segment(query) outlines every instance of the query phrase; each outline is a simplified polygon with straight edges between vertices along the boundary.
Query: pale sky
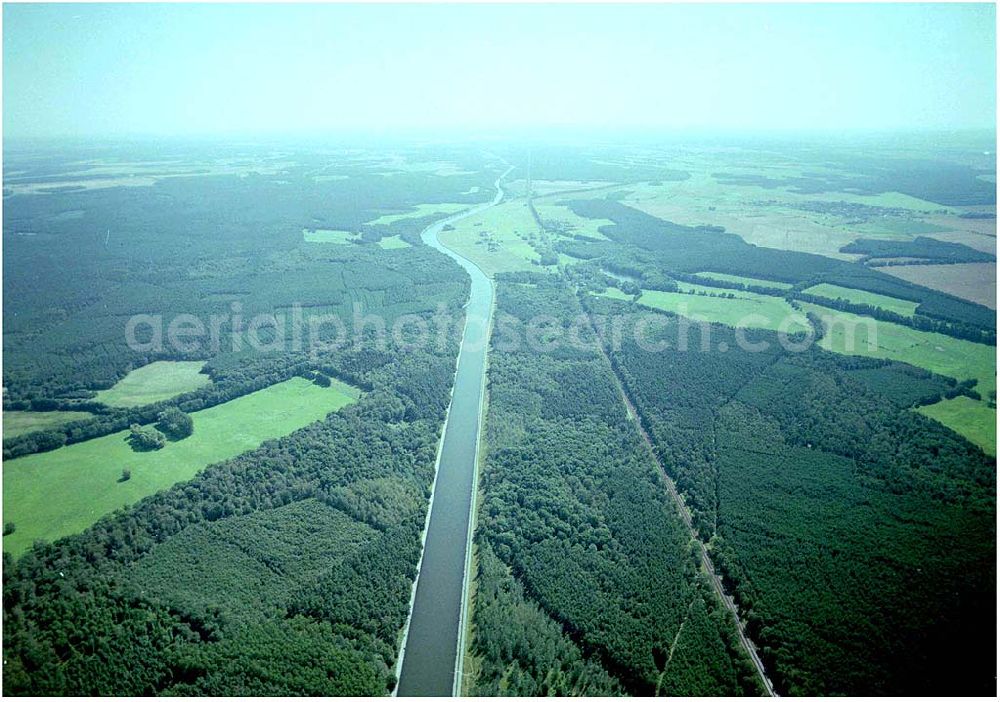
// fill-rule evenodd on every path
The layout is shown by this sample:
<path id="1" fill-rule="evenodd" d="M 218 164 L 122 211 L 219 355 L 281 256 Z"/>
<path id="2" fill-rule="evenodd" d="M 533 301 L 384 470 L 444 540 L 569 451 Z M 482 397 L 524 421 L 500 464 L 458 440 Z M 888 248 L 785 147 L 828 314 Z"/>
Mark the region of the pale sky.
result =
<path id="1" fill-rule="evenodd" d="M 491 129 L 555 126 L 748 130 L 819 129 L 927 129 L 994 128 L 996 104 L 995 13 L 993 5 L 840 5 L 485 6 L 481 5 L 3 5 L 3 124 L 5 137 L 171 134 L 332 133 L 347 129 L 450 128 Z"/>

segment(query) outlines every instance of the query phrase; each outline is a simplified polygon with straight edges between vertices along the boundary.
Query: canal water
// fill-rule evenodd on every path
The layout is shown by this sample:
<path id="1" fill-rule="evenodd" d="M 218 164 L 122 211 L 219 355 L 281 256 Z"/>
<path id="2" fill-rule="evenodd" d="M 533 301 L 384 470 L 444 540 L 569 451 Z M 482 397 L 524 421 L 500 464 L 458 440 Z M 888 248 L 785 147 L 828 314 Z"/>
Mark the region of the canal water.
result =
<path id="1" fill-rule="evenodd" d="M 438 236 L 445 225 L 479 213 L 502 200 L 501 178 L 496 182 L 497 194 L 492 202 L 436 223 L 422 233 L 423 241 L 456 260 L 471 276 L 471 290 L 466 309 L 466 322 L 449 411 L 440 450 L 429 519 L 410 620 L 401 653 L 402 662 L 396 694 L 403 696 L 449 696 L 453 694 L 461 635 L 463 608 L 480 420 L 483 398 L 488 331 L 493 299 L 493 284 L 475 264 L 440 244 Z"/>

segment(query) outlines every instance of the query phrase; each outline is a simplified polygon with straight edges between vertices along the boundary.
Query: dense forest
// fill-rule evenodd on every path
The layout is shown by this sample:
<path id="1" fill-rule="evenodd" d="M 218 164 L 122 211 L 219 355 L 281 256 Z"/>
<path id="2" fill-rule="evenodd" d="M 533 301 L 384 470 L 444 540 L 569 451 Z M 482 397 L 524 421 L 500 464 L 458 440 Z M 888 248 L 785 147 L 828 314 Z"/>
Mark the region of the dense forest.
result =
<path id="1" fill-rule="evenodd" d="M 696 553 L 634 424 L 630 421 L 606 361 L 592 341 L 587 349 L 565 349 L 539 354 L 525 348 L 506 350 L 505 336 L 519 337 L 524 325 L 540 314 L 553 315 L 565 331 L 582 311 L 573 293 L 558 277 L 512 275 L 497 290 L 497 324 L 491 351 L 485 464 L 481 476 L 482 493 L 476 537 L 480 556 L 472 651 L 478 673 L 472 692 L 514 694 L 616 693 L 686 695 L 745 694 L 759 691 L 755 672 L 736 640 L 735 626 L 699 573 Z"/>
<path id="2" fill-rule="evenodd" d="M 305 369 L 302 361 L 311 345 L 310 318 L 336 313 L 350 330 L 354 315 L 378 310 L 389 325 L 401 315 L 460 305 L 452 286 L 438 272 L 435 252 L 418 245 L 404 252 L 382 249 L 373 243 L 383 236 L 399 235 L 417 245 L 420 231 L 433 214 L 375 225 L 363 223 L 385 213 L 385 202 L 403 214 L 416 203 L 477 202 L 488 196 L 489 175 L 380 174 L 385 165 L 355 165 L 333 155 L 299 154 L 294 164 L 286 163 L 280 177 L 251 172 L 243 177 L 194 175 L 166 178 L 149 187 L 104 188 L 44 196 L 17 195 L 4 198 L 4 300 L 4 408 L 10 410 L 86 410 L 97 415 L 66 427 L 4 441 L 5 458 L 101 436 L 156 417 L 163 407 L 112 408 L 95 401 L 95 390 L 112 385 L 130 370 L 156 360 L 210 359 L 206 371 L 214 382 L 174 400 L 188 412 L 225 401 L 279 381 Z M 136 328 L 137 346 L 130 349 L 123 329 L 131 315 L 155 315 L 163 339 L 172 320 L 180 314 L 197 316 L 206 329 L 218 318 L 217 332 L 154 348 L 151 324 Z M 361 243 L 344 246 L 318 245 L 302 241 L 306 226 L 362 231 Z M 278 325 L 264 324 L 256 336 L 283 353 L 251 353 L 247 347 L 247 322 L 259 314 L 276 316 Z M 34 179 L 65 164 L 72 151 L 51 164 L 23 164 Z M 314 174 L 332 163 L 349 176 L 328 181 Z M 301 314 L 301 336 L 296 349 L 291 328 L 295 314 Z M 141 158 L 145 153 L 128 151 L 120 157 Z"/>
<path id="3" fill-rule="evenodd" d="M 351 312 L 354 304 L 408 312 L 406 306 L 432 307 L 441 296 L 437 279 L 423 275 L 423 262 L 410 263 L 410 253 L 386 252 L 373 244 L 384 236 L 403 235 L 414 240 L 428 217 L 368 225 L 387 212 L 405 212 L 416 204 L 447 202 L 475 204 L 489 197 L 493 175 L 481 171 L 444 176 L 403 171 L 386 176 L 384 163 L 356 164 L 342 155 L 304 152 L 280 161 L 281 174 L 260 173 L 249 165 L 242 175 L 183 175 L 165 178 L 148 187 L 103 188 L 46 195 L 16 195 L 4 197 L 4 366 L 5 406 L 21 407 L 39 400 L 89 398 L 96 389 L 110 386 L 130 369 L 156 359 L 200 359 L 231 349 L 229 342 L 235 312 L 247 321 L 260 313 L 289 314 L 294 303 L 302 306 L 306 313 Z M 210 338 L 188 340 L 185 350 L 175 348 L 159 353 L 136 351 L 126 345 L 122 327 L 131 315 L 156 314 L 168 322 L 179 313 L 196 315 L 207 324 L 212 315 L 222 315 L 222 349 L 213 349 Z M 363 233 L 361 245 L 319 246 L 302 243 L 305 227 Z M 316 173 L 333 164 L 340 178 L 328 181 Z M 56 171 L 75 155 L 70 152 L 47 167 Z M 27 165 L 31 178 L 43 177 L 44 167 Z M 131 159 L 145 154 L 127 152 Z"/>
<path id="4" fill-rule="evenodd" d="M 690 505 L 701 538 L 710 542 L 712 556 L 739 603 L 776 686 L 787 694 L 821 694 L 986 692 L 993 688 L 991 640 L 995 605 L 995 461 L 979 449 L 942 426 L 910 411 L 911 407 L 949 392 L 952 382 L 900 364 L 833 355 L 814 348 L 802 353 L 783 352 L 773 333 L 759 330 L 747 335 L 750 342 L 771 341 L 769 352 L 742 351 L 732 329 L 713 324 L 711 349 L 678 350 L 678 318 L 663 314 L 654 339 L 670 346 L 655 353 L 641 349 L 627 330 L 612 360 L 663 460 Z M 628 304 L 595 297 L 587 300 L 592 314 L 628 313 Z"/>
<path id="5" fill-rule="evenodd" d="M 911 241 L 903 241 L 872 239 L 858 239 L 843 247 L 841 252 L 862 254 L 866 257 L 884 259 L 903 258 L 932 263 L 996 262 L 995 256 L 957 243 L 947 242 L 927 237 L 917 237 Z"/>

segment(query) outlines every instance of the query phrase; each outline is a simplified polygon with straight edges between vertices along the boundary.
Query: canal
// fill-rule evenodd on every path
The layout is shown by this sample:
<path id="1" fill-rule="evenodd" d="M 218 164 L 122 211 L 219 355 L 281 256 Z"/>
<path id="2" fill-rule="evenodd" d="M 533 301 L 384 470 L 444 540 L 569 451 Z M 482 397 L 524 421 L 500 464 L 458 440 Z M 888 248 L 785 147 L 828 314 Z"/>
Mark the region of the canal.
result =
<path id="1" fill-rule="evenodd" d="M 479 213 L 503 200 L 501 181 L 510 169 L 496 181 L 497 192 L 493 201 L 435 223 L 423 232 L 422 240 L 458 262 L 471 276 L 471 292 L 466 308 L 466 320 L 452 395 L 440 448 L 428 523 L 410 618 L 400 654 L 401 666 L 396 694 L 403 696 L 449 696 L 457 692 L 456 673 L 462 641 L 463 616 L 468 567 L 480 424 L 484 395 L 487 343 L 493 303 L 493 285 L 487 276 L 472 262 L 442 245 L 437 237 L 444 226 Z"/>

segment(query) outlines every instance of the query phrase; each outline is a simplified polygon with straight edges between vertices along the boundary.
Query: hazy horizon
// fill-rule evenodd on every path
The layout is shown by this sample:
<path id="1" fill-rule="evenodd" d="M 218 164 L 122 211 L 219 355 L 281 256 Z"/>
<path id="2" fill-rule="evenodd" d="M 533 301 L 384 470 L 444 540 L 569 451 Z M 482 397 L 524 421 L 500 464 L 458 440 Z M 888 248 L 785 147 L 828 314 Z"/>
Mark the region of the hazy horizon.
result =
<path id="1" fill-rule="evenodd" d="M 88 137 L 317 136 L 394 133 L 483 135 L 563 129 L 584 133 L 778 134 L 782 133 L 994 131 L 996 117 L 994 5 L 903 5 L 604 6 L 258 5 L 6 5 L 4 9 L 4 140 Z"/>

